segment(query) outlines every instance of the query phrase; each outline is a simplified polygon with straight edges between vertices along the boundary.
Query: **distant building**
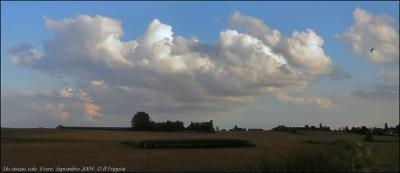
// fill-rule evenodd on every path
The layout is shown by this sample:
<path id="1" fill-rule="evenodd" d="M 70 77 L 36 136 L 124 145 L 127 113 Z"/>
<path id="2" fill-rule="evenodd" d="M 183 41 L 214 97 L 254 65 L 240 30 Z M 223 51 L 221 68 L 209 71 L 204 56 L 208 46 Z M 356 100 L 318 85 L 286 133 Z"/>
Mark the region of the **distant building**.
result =
<path id="1" fill-rule="evenodd" d="M 391 130 L 386 130 L 384 134 L 384 135 L 389 136 L 396 136 L 399 134 L 395 132 L 397 131 L 395 131 L 390 129 Z"/>
<path id="2" fill-rule="evenodd" d="M 246 129 L 245 128 L 241 128 L 235 125 L 233 129 L 229 129 L 229 131 L 246 131 Z"/>

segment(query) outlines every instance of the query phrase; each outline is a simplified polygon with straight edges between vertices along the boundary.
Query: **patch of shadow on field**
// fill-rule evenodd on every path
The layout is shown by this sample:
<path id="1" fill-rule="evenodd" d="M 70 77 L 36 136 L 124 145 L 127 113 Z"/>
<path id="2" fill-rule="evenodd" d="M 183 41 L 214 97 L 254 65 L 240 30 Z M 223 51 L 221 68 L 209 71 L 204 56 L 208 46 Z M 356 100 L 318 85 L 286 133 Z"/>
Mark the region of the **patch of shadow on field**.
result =
<path id="1" fill-rule="evenodd" d="M 315 141 L 309 140 L 293 149 L 288 156 L 281 156 L 277 159 L 273 159 L 266 157 L 254 165 L 247 166 L 247 170 L 250 172 L 356 172 L 374 171 L 374 161 L 370 149 L 365 146 L 360 142 L 357 143 L 344 140 L 339 140 L 327 142 Z"/>
<path id="2" fill-rule="evenodd" d="M 109 142 L 114 142 L 114 141 L 96 140 L 91 140 L 73 139 L 61 139 L 43 138 L 21 138 L 3 137 L 5 138 L 1 138 L 1 142 L 4 143 L 63 143 L 67 142 L 72 143 L 97 143 L 102 142 L 100 143 Z"/>

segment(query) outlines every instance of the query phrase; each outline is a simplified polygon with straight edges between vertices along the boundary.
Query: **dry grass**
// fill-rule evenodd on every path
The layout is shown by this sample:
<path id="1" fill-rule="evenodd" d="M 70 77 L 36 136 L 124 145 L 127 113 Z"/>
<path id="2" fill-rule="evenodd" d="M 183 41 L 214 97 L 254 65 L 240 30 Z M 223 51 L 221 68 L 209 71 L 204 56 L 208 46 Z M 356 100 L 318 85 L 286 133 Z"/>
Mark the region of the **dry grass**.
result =
<path id="1" fill-rule="evenodd" d="M 63 166 L 104 166 L 125 167 L 132 171 L 249 171 L 249 167 L 255 167 L 262 160 L 276 161 L 291 155 L 293 150 L 303 147 L 316 147 L 312 144 L 308 144 L 304 141 L 312 140 L 329 142 L 341 139 L 362 144 L 370 149 L 370 154 L 373 159 L 375 170 L 393 170 L 398 171 L 399 165 L 399 142 L 398 137 L 378 137 L 381 142 L 369 143 L 362 142 L 362 135 L 328 132 L 302 132 L 298 134 L 293 134 L 282 132 L 231 132 L 205 133 L 175 132 L 143 132 L 121 131 L 83 130 L 31 129 L 2 129 L 1 152 L 1 166 L 29 167 L 42 165 L 50 167 Z M 257 147 L 245 148 L 213 148 L 191 149 L 154 149 L 150 150 L 135 148 L 120 144 L 121 141 L 130 140 L 169 139 L 206 139 L 245 139 L 255 143 Z"/>

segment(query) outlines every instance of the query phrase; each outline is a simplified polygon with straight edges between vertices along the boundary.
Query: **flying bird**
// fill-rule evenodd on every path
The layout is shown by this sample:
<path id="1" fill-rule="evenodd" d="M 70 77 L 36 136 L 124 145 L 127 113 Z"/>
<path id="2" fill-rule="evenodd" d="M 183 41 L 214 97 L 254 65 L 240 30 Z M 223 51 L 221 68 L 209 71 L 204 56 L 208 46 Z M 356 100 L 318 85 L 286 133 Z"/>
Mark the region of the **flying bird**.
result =
<path id="1" fill-rule="evenodd" d="M 375 49 L 373 48 L 371 48 L 370 50 L 371 54 Z"/>

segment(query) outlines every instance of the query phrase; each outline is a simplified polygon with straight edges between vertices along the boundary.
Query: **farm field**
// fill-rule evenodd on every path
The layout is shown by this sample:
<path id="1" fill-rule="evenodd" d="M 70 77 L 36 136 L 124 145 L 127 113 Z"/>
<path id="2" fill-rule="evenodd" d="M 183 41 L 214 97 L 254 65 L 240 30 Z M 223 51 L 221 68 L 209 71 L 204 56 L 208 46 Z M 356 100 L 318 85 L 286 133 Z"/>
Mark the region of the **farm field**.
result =
<path id="1" fill-rule="evenodd" d="M 146 132 L 122 131 L 63 129 L 11 129 L 3 128 L 1 132 L 1 165 L 11 167 L 31 167 L 35 166 L 52 167 L 66 167 L 99 166 L 126 167 L 126 171 L 257 171 L 280 170 L 279 164 L 292 157 L 292 164 L 294 159 L 315 161 L 313 155 L 332 157 L 329 150 L 335 145 L 335 150 L 343 150 L 350 155 L 354 155 L 358 160 L 360 167 L 350 168 L 351 170 L 360 171 L 399 171 L 399 136 L 374 136 L 375 142 L 364 142 L 362 135 L 348 133 L 309 131 L 301 131 L 297 134 L 273 131 L 253 132 L 226 132 L 206 133 L 184 132 Z M 148 149 L 136 148 L 121 144 L 121 141 L 129 140 L 166 139 L 233 139 L 231 138 L 248 140 L 256 145 L 255 147 L 241 148 L 207 148 L 185 149 Z M 335 144 L 342 142 L 347 145 L 347 149 Z M 351 144 L 350 151 L 348 146 Z M 298 168 L 294 165 L 293 169 Z"/>

